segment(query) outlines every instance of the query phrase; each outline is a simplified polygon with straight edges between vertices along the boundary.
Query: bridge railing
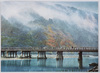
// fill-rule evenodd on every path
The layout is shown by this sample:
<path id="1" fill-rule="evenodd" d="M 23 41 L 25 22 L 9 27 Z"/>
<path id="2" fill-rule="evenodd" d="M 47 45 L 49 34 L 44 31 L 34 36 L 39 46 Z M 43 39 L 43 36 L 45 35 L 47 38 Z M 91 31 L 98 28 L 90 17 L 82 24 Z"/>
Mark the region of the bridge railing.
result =
<path id="1" fill-rule="evenodd" d="M 2 47 L 2 49 L 57 49 L 61 50 L 59 49 L 72 50 L 98 50 L 98 47 L 75 47 L 71 48 L 65 47 L 57 47 L 59 48 L 55 47 L 57 48 L 52 47 L 52 48 L 45 47 L 41 48 L 37 47 Z"/>

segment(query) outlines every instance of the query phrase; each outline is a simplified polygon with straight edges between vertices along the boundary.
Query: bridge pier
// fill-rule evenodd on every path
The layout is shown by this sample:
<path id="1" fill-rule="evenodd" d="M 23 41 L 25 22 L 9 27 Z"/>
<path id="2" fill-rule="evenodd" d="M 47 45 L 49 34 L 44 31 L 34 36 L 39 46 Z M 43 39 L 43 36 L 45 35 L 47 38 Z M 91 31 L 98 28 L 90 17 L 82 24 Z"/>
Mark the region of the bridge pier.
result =
<path id="1" fill-rule="evenodd" d="M 6 57 L 8 57 L 8 51 L 6 51 Z"/>
<path id="2" fill-rule="evenodd" d="M 46 54 L 46 52 L 44 51 L 38 51 L 38 54 L 37 59 L 47 59 Z"/>
<path id="3" fill-rule="evenodd" d="M 5 57 L 5 51 L 1 51 L 1 57 Z"/>
<path id="4" fill-rule="evenodd" d="M 17 57 L 17 52 L 17 51 L 13 53 L 15 53 L 15 57 Z"/>
<path id="5" fill-rule="evenodd" d="M 57 55 L 56 59 L 59 60 L 59 59 L 63 59 L 63 52 L 61 51 L 57 51 Z"/>
<path id="6" fill-rule="evenodd" d="M 25 58 L 31 58 L 31 53 L 30 55 L 31 51 L 22 51 L 22 57 Z"/>
<path id="7" fill-rule="evenodd" d="M 83 68 L 82 61 L 82 51 L 81 51 L 77 54 L 79 54 L 78 63 L 79 61 L 79 67 L 80 69 Z"/>
<path id="8" fill-rule="evenodd" d="M 17 51 L 9 51 L 10 55 L 10 58 L 16 58 L 17 56 Z"/>

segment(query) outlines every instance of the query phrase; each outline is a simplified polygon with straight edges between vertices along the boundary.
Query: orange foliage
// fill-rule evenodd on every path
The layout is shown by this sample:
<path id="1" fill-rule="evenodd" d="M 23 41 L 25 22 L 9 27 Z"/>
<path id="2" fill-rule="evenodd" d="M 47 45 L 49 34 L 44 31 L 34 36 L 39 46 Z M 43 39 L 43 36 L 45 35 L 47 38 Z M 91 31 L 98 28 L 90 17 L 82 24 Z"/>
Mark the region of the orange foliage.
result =
<path id="1" fill-rule="evenodd" d="M 61 41 L 60 43 L 61 45 L 65 45 L 66 43 L 66 41 Z"/>
<path id="2" fill-rule="evenodd" d="M 46 40 L 46 44 L 51 47 L 59 47 L 64 46 L 68 47 L 77 46 L 73 43 L 71 35 L 69 33 L 65 33 L 68 35 L 65 35 L 62 31 L 54 32 L 50 26 L 49 25 L 47 30 L 49 31 L 46 33 L 46 35 L 48 39 Z M 57 38 L 54 38 L 55 37 Z"/>
<path id="3" fill-rule="evenodd" d="M 48 39 L 48 42 L 53 43 L 55 43 L 55 40 Z"/>
<path id="4" fill-rule="evenodd" d="M 52 47 L 56 47 L 54 44 L 47 42 L 47 46 L 48 45 Z"/>
<path id="5" fill-rule="evenodd" d="M 51 47 L 56 47 L 56 44 L 54 36 L 54 32 L 53 32 L 51 27 L 49 25 L 48 28 L 47 38 L 49 39 L 46 40 L 46 44 Z"/>
<path id="6" fill-rule="evenodd" d="M 60 46 L 64 46 L 68 47 L 77 46 L 73 43 L 72 38 L 70 34 L 68 32 L 66 36 L 63 32 L 59 31 L 61 33 L 59 34 L 62 39 L 60 41 Z"/>

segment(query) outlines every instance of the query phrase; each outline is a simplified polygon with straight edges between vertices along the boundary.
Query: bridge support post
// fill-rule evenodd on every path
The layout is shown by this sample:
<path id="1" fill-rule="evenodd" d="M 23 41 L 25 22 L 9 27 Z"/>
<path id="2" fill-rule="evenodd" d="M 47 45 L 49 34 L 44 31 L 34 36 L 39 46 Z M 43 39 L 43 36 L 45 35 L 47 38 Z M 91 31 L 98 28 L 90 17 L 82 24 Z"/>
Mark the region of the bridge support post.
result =
<path id="1" fill-rule="evenodd" d="M 59 59 L 63 59 L 63 52 L 61 51 L 57 51 L 57 55 L 56 59 L 59 60 Z"/>
<path id="2" fill-rule="evenodd" d="M 11 52 L 9 52 L 10 54 L 10 59 L 11 57 Z"/>
<path id="3" fill-rule="evenodd" d="M 6 57 L 8 57 L 8 51 L 6 51 Z"/>
<path id="4" fill-rule="evenodd" d="M 13 59 L 14 57 L 14 53 L 16 52 L 13 52 Z"/>
<path id="5" fill-rule="evenodd" d="M 44 51 L 38 51 L 38 54 L 37 59 L 47 59 L 46 54 L 46 52 Z"/>
<path id="6" fill-rule="evenodd" d="M 22 51 L 22 55 L 20 55 L 24 58 L 31 58 L 30 52 L 32 51 Z M 23 55 L 24 53 L 24 57 Z"/>
<path id="7" fill-rule="evenodd" d="M 21 53 L 23 58 L 23 51 Z"/>
<path id="8" fill-rule="evenodd" d="M 27 54 L 27 59 L 28 57 L 28 52 L 26 52 Z"/>
<path id="9" fill-rule="evenodd" d="M 15 57 L 17 57 L 17 50 L 15 53 Z"/>
<path id="10" fill-rule="evenodd" d="M 17 57 L 17 51 L 9 51 L 10 55 L 10 58 L 14 58 Z"/>
<path id="11" fill-rule="evenodd" d="M 83 68 L 82 61 L 82 51 L 81 51 L 77 54 L 79 54 L 78 63 L 79 61 L 79 67 L 80 69 Z"/>
<path id="12" fill-rule="evenodd" d="M 5 51 L 1 51 L 1 57 L 5 57 Z"/>
<path id="13" fill-rule="evenodd" d="M 23 51 L 21 51 L 21 56 L 19 57 L 23 57 Z"/>
<path id="14" fill-rule="evenodd" d="M 28 54 L 29 52 L 29 56 L 27 57 L 31 58 L 31 52 L 29 50 Z"/>
<path id="15" fill-rule="evenodd" d="M 23 52 L 24 56 L 25 58 L 25 52 Z"/>

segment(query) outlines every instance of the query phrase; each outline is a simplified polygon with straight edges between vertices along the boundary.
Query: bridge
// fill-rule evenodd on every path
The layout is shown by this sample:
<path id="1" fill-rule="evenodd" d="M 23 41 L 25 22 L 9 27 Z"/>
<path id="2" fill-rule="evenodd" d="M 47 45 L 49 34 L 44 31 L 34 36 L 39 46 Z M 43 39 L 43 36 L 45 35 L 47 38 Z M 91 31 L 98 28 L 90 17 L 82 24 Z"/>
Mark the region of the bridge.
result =
<path id="1" fill-rule="evenodd" d="M 62 48 L 64 47 L 56 48 L 50 48 L 44 47 L 44 48 L 30 47 L 2 47 L 1 52 L 2 56 L 5 57 L 5 55 L 7 57 L 17 57 L 17 52 L 20 51 L 21 51 L 22 55 L 22 57 L 26 57 L 28 58 L 29 57 L 30 59 L 31 55 L 30 52 L 38 52 L 38 57 L 36 58 L 46 58 L 46 53 L 44 52 L 57 52 L 57 59 L 62 59 L 63 57 L 63 52 L 79 52 L 79 56 L 83 55 L 82 54 L 82 52 L 98 52 L 98 48 L 96 47 L 76 47 L 70 48 L 66 47 Z M 8 54 L 9 52 L 10 54 L 10 56 L 8 56 Z M 25 56 L 25 53 L 27 53 L 27 56 Z M 11 56 L 12 52 L 13 54 L 13 56 Z M 5 54 L 6 51 L 6 55 Z M 14 55 L 15 53 L 15 56 Z M 24 56 L 23 55 L 24 53 Z"/>
<path id="2" fill-rule="evenodd" d="M 18 51 L 22 52 L 21 53 L 21 58 L 31 58 L 31 52 L 38 52 L 37 60 L 38 59 L 46 59 L 47 57 L 46 56 L 46 52 L 57 52 L 56 60 L 57 58 L 57 60 L 62 59 L 63 59 L 63 52 L 79 52 L 78 55 L 79 53 L 78 61 L 81 69 L 82 67 L 82 52 L 98 52 L 98 47 L 74 47 L 70 48 L 66 47 L 54 48 L 43 47 L 45 48 L 31 47 L 2 47 L 1 50 L 1 57 L 10 58 L 14 58 L 18 57 L 17 54 Z"/>
<path id="3" fill-rule="evenodd" d="M 44 48 L 30 47 L 2 47 L 1 51 L 33 51 L 38 52 L 39 51 L 52 52 L 62 51 L 63 52 L 80 52 L 78 51 L 87 52 L 98 52 L 98 48 L 96 47 L 78 47 L 68 48 L 66 47 L 62 48 L 64 47 L 56 48 L 50 48 L 44 47 Z"/>

